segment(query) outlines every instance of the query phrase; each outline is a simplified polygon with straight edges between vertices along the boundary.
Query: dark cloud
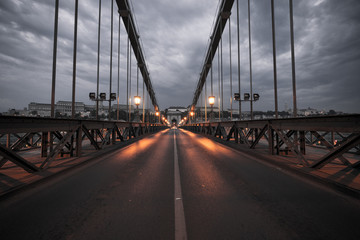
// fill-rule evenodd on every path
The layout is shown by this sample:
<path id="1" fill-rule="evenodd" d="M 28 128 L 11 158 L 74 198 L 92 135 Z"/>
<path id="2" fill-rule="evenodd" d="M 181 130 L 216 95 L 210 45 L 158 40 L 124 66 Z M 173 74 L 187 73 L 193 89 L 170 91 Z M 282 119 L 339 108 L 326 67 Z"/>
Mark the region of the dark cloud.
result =
<path id="1" fill-rule="evenodd" d="M 312 107 L 328 110 L 332 109 L 348 112 L 360 112 L 359 78 L 360 72 L 360 2 L 356 0 L 318 0 L 314 1 L 300 0 L 294 1 L 294 11 L 297 87 L 299 108 Z M 187 0 L 177 1 L 157 0 L 151 1 L 132 1 L 133 10 L 158 102 L 163 109 L 172 105 L 185 106 L 190 105 L 202 66 L 217 6 L 219 0 Z M 5 111 L 9 108 L 23 108 L 31 101 L 50 102 L 54 13 L 54 2 L 43 0 L 26 1 L 22 0 L 0 1 L 0 111 Z M 273 109 L 273 77 L 271 20 L 270 1 L 266 0 L 251 1 L 251 25 L 253 77 L 253 90 L 261 95 L 261 101 L 256 103 L 255 108 L 261 110 Z M 79 15 L 77 65 L 77 100 L 89 103 L 88 92 L 96 90 L 98 0 L 79 1 Z M 292 107 L 289 17 L 289 0 L 275 0 L 275 11 L 279 106 L 282 111 L 285 106 Z M 74 1 L 60 1 L 60 8 L 56 100 L 71 100 L 73 41 Z M 100 91 L 109 92 L 110 66 L 110 1 L 102 1 L 101 36 Z M 247 16 L 247 0 L 239 0 L 240 8 L 241 92 L 249 92 L 249 65 Z M 224 104 L 226 108 L 230 106 L 230 79 L 228 26 L 225 27 L 223 41 L 224 85 Z M 120 63 L 120 100 L 126 102 L 126 53 L 127 39 L 122 21 L 121 20 Z M 232 33 L 232 65 L 233 93 L 238 87 L 236 13 L 236 0 L 231 15 Z M 117 80 L 117 52 L 118 16 L 115 3 L 114 19 L 113 76 L 112 89 L 116 92 Z M 131 84 L 132 94 L 136 93 L 136 63 L 133 55 Z M 214 63 L 214 94 L 218 96 L 218 64 L 216 55 Z M 142 83 L 140 78 L 139 92 L 142 92 Z M 207 85 L 209 94 L 210 90 L 210 80 Z"/>

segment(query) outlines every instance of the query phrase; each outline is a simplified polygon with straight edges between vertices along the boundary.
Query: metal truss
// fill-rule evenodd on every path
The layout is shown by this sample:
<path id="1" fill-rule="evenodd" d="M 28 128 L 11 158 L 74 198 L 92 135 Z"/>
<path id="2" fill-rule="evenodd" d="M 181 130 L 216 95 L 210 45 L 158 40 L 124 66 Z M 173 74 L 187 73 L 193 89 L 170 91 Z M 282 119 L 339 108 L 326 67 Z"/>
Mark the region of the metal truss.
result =
<path id="1" fill-rule="evenodd" d="M 259 144 L 260 140 L 265 140 L 268 146 L 269 152 L 271 155 L 283 153 L 287 154 L 292 153 L 297 157 L 298 163 L 308 167 L 319 169 L 337 158 L 345 165 L 356 168 L 360 166 L 360 161 L 352 163 L 342 155 L 349 152 L 357 154 L 360 154 L 360 115 L 344 115 L 342 116 L 279 119 L 264 120 L 242 121 L 195 123 L 183 126 L 183 128 L 194 132 L 208 135 L 229 141 L 233 140 L 234 142 L 248 145 L 252 150 Z M 306 156 L 306 147 L 320 147 L 328 150 L 328 153 L 310 163 Z"/>
<path id="2" fill-rule="evenodd" d="M 94 150 L 101 150 L 106 145 L 114 144 L 121 141 L 126 141 L 149 133 L 153 133 L 166 128 L 164 125 L 151 123 L 138 123 L 111 121 L 79 120 L 62 119 L 40 118 L 16 117 L 0 116 L 0 140 L 2 140 L 0 144 L 0 170 L 8 160 L 28 172 L 32 173 L 41 171 L 50 167 L 52 163 L 57 157 L 67 154 L 72 157 L 80 157 L 83 151 L 82 148 L 84 140 L 88 140 Z M 33 164 L 20 155 L 19 151 L 27 150 L 40 147 L 40 155 L 43 160 L 40 165 Z"/>

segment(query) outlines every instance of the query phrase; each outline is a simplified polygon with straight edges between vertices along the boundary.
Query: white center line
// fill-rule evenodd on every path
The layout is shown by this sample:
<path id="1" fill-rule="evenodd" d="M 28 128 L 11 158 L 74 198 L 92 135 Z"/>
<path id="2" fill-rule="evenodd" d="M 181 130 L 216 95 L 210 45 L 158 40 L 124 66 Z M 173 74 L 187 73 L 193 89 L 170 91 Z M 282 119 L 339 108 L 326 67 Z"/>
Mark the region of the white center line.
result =
<path id="1" fill-rule="evenodd" d="M 175 222 L 175 240 L 185 240 L 187 239 L 186 228 L 184 212 L 182 197 L 182 196 L 179 167 L 177 149 L 175 129 L 174 132 L 174 179 L 175 187 L 174 185 L 175 191 Z"/>

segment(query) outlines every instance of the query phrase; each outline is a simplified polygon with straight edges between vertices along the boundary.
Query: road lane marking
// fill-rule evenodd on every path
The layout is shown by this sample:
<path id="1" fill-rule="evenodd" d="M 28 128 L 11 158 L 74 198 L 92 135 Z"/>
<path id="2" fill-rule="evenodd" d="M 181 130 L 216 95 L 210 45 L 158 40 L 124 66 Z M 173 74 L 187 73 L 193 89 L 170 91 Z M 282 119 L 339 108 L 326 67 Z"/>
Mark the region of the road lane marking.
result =
<path id="1" fill-rule="evenodd" d="M 175 206 L 175 240 L 186 240 L 187 238 L 185 219 L 184 212 L 182 197 L 182 196 L 179 167 L 177 148 L 175 130 L 174 133 L 174 184 L 175 194 L 174 192 L 175 202 L 174 200 Z"/>

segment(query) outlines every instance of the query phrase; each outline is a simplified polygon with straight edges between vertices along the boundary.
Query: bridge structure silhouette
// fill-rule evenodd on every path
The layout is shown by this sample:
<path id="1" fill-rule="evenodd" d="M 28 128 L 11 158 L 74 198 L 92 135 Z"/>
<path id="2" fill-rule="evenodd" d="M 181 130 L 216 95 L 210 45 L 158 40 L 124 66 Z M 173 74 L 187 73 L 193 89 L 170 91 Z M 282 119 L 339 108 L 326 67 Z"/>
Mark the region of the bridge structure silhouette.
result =
<path id="1" fill-rule="evenodd" d="M 62 216 L 62 226 L 55 230 L 49 224 L 39 221 L 34 226 L 25 221 L 31 221 L 31 215 L 20 220 L 29 239 L 37 238 L 33 229 L 43 224 L 47 230 L 41 233 L 46 237 L 62 236 L 58 238 L 89 239 L 89 236 L 105 236 L 105 239 L 239 239 L 242 234 L 254 239 L 266 236 L 267 239 L 287 239 L 294 238 L 318 239 L 327 236 L 329 239 L 345 236 L 347 239 L 358 239 L 359 234 L 355 226 L 360 217 L 360 208 L 356 199 L 360 196 L 360 114 L 321 117 L 297 117 L 294 44 L 293 35 L 292 0 L 289 1 L 291 52 L 292 52 L 293 117 L 279 118 L 277 101 L 276 44 L 275 44 L 274 1 L 271 0 L 273 34 L 274 98 L 275 118 L 253 120 L 253 103 L 261 96 L 251 91 L 241 96 L 240 74 L 234 79 L 238 80 L 237 90 L 230 89 L 231 111 L 229 119 L 224 117 L 223 68 L 223 31 L 230 23 L 229 18 L 235 11 L 239 30 L 239 1 L 221 0 L 199 78 L 197 80 L 192 101 L 181 122 L 174 124 L 166 120 L 166 113 L 159 108 L 132 10 L 128 0 L 111 1 L 118 8 L 119 20 L 122 19 L 128 39 L 127 49 L 127 83 L 128 87 L 131 51 L 136 59 L 138 77 L 140 72 L 145 86 L 141 97 L 137 90 L 136 97 L 127 92 L 127 121 L 119 121 L 119 106 L 115 118 L 110 116 L 112 100 L 119 102 L 119 90 L 115 95 L 110 82 L 109 99 L 99 93 L 99 74 L 97 75 L 97 91 L 89 95 L 96 104 L 96 120 L 75 119 L 76 44 L 78 0 L 75 1 L 72 119 L 55 118 L 56 53 L 59 0 L 55 1 L 53 77 L 51 118 L 0 116 L 0 178 L 4 185 L 2 191 L 4 215 L 1 218 L 0 236 L 15 239 L 24 233 L 16 233 L 16 226 L 3 225 L 8 217 L 10 224 L 23 217 L 18 211 L 4 210 L 6 206 L 18 207 L 12 197 L 30 196 L 34 190 L 25 186 L 44 187 L 47 178 L 51 182 L 63 175 L 84 175 L 81 168 L 101 161 L 110 161 L 110 168 L 118 166 L 122 181 L 106 177 L 107 184 L 119 184 L 119 192 L 113 192 L 122 204 L 119 211 L 110 200 L 113 197 L 104 193 L 94 195 L 97 200 L 82 201 L 75 197 L 79 205 L 83 204 L 90 211 L 80 210 L 80 223 L 73 219 L 69 230 L 63 226 L 69 216 Z M 118 215 L 111 219 L 94 210 L 108 224 L 118 221 L 123 226 L 119 228 L 100 225 L 101 230 L 87 230 L 97 225 L 96 217 L 88 216 L 92 208 L 100 211 L 102 208 L 94 202 L 100 201 L 105 207 L 103 209 L 123 215 L 123 219 Z M 248 202 L 250 198 L 258 204 L 263 201 L 270 201 L 262 204 L 269 207 L 280 202 L 291 214 L 301 214 L 288 206 L 286 201 L 293 201 L 305 211 L 299 216 L 300 221 L 290 220 L 289 216 L 274 206 L 271 211 Z M 262 188 L 277 188 L 283 182 L 289 181 L 289 187 L 275 191 L 270 198 L 266 190 L 247 189 L 253 187 L 258 189 L 240 174 L 248 175 L 241 168 L 248 169 L 263 185 Z M 310 187 L 302 187 L 303 181 L 288 180 L 286 175 L 296 175 L 298 178 L 311 178 L 311 181 L 320 182 L 337 193 L 321 190 L 309 183 Z M 284 169 L 280 177 L 271 169 L 269 174 L 274 177 L 275 184 L 266 185 L 265 169 L 269 163 L 273 168 Z M 109 116 L 107 120 L 99 120 L 99 102 L 109 101 Z M 134 199 L 122 199 L 121 192 L 135 198 L 142 193 L 150 196 L 149 204 L 140 199 L 135 207 L 130 205 Z M 139 183 L 128 174 L 147 177 L 141 184 L 154 181 L 153 197 L 147 187 L 140 187 Z M 219 66 L 219 81 L 218 96 L 215 96 L 213 66 L 217 57 Z M 139 109 L 141 99 L 144 101 L 149 96 L 154 112 L 145 113 L 144 103 L 142 115 Z M 318 210 L 315 203 L 324 204 L 324 211 L 330 211 L 328 220 L 324 212 L 310 218 L 305 215 Z M 242 119 L 242 104 L 251 104 L 251 119 Z M 101 179 L 105 174 L 116 174 L 99 166 L 92 173 Z M 162 173 L 159 166 L 171 170 L 169 179 Z M 215 213 L 204 220 L 201 215 L 212 209 Z M 157 219 L 161 225 L 156 231 L 150 219 Z M 305 204 L 306 197 L 318 196 L 319 199 Z M 39 201 L 41 193 L 29 200 L 32 205 Z M 99 43 L 100 44 L 101 0 L 99 2 Z M 233 104 L 235 101 L 239 117 L 237 119 L 233 115 Z M 305 228 L 314 223 L 320 230 L 317 233 L 314 226 L 306 233 Z M 338 196 L 340 192 L 353 196 L 350 200 Z M 171 189 L 171 202 L 164 201 L 169 197 L 163 191 Z M 131 114 L 131 97 L 136 105 L 134 115 Z M 228 203 L 233 210 L 223 209 L 219 205 Z M 337 222 L 339 229 L 329 229 L 333 221 Z M 96 181 L 90 180 L 84 185 L 84 190 Z M 166 217 L 158 217 L 151 209 L 153 208 Z M 150 214 L 153 217 L 143 222 L 144 214 Z M 252 210 L 250 212 L 238 206 L 244 204 Z M 111 50 L 113 45 L 113 26 L 111 26 Z M 257 162 L 251 170 L 247 161 Z M 201 205 L 193 199 L 211 202 Z M 223 181 L 224 193 L 216 180 Z M 203 227 L 195 228 L 202 221 L 207 222 Z M 205 107 L 205 112 L 196 111 L 197 107 Z M 249 54 L 251 59 L 251 39 L 249 39 Z M 281 214 L 281 219 L 274 219 L 274 214 Z M 289 221 L 283 229 L 280 222 Z M 58 208 L 66 211 L 66 203 Z M 248 1 L 250 31 L 250 1 Z M 165 158 L 175 158 L 170 164 Z M 249 198 L 240 196 L 252 192 Z M 212 208 L 216 205 L 224 214 Z M 134 183 L 132 190 L 125 187 Z M 40 211 L 41 216 L 47 216 L 45 211 Z M 343 223 L 338 223 L 339 219 L 347 219 Z M 235 228 L 237 222 L 244 227 Z M 239 47 L 237 48 L 238 60 L 240 59 Z M 72 190 L 82 192 L 81 187 Z M 172 214 L 162 213 L 170 209 Z M 46 201 L 56 200 L 49 196 Z M 309 220 L 308 226 L 301 221 Z M 204 97 L 203 105 L 198 101 Z M 111 25 L 113 24 L 113 10 L 112 10 Z M 63 189 L 58 192 L 69 194 Z M 91 195 L 91 190 L 83 194 Z M 135 222 L 140 221 L 138 229 Z M 123 163 L 114 163 L 123 159 Z M 231 87 L 233 79 L 230 75 Z M 144 209 L 139 210 L 143 203 Z"/>

